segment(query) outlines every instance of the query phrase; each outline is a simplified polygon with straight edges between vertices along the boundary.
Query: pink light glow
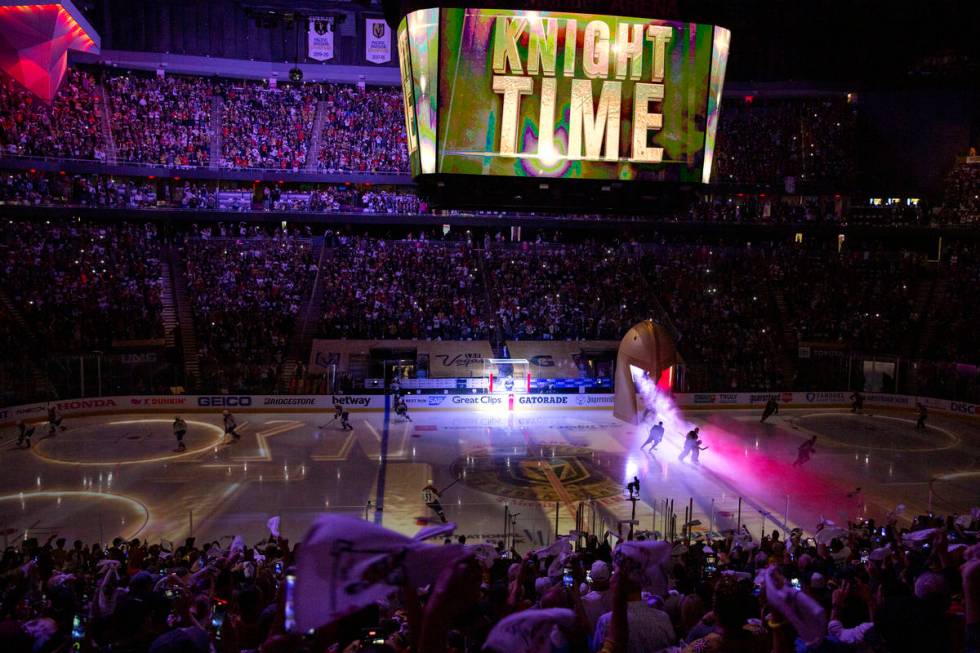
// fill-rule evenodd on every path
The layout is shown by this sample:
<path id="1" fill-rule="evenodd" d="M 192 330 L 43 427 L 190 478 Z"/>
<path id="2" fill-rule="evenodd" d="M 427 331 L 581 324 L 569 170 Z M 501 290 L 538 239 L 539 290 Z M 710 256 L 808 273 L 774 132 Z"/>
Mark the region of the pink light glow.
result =
<path id="1" fill-rule="evenodd" d="M 793 467 L 796 443 L 789 443 L 782 458 L 772 455 L 779 445 L 768 441 L 764 447 L 757 448 L 745 429 L 747 424 L 726 415 L 713 415 L 708 424 L 700 425 L 700 438 L 708 449 L 702 452 L 699 465 L 677 462 L 684 435 L 697 425 L 686 419 L 671 397 L 645 376 L 635 379 L 638 392 L 646 407 L 655 414 L 637 431 L 638 445 L 645 440 L 648 428 L 658 421 L 663 420 L 666 436 L 655 452 L 662 479 L 666 481 L 669 468 L 677 465 L 705 475 L 707 480 L 717 483 L 749 501 L 743 511 L 753 511 L 753 504 L 771 512 L 772 518 L 779 522 L 784 520 L 787 496 L 790 501 L 789 526 L 799 526 L 811 532 L 822 517 L 835 520 L 839 525 L 863 515 L 868 507 L 861 496 L 846 497 L 855 488 L 843 486 L 832 478 L 817 473 L 806 467 Z M 695 503 L 705 511 L 712 497 L 698 495 L 692 487 Z M 640 471 L 642 479 L 647 473 L 657 471 L 653 465 L 637 462 L 634 467 Z"/>

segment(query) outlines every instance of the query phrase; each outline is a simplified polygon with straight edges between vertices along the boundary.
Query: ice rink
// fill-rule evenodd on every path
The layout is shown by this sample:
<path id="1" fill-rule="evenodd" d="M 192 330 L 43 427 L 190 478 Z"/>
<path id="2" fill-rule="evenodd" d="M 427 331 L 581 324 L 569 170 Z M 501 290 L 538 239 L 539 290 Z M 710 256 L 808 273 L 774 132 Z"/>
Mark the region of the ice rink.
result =
<path id="1" fill-rule="evenodd" d="M 679 533 L 689 501 L 694 505 L 695 533 L 732 528 L 741 503 L 741 519 L 756 536 L 764 529 L 801 527 L 811 532 L 822 516 L 842 523 L 862 517 L 879 518 L 900 503 L 907 505 L 906 518 L 931 510 L 942 514 L 965 511 L 980 502 L 980 423 L 945 415 L 931 415 L 927 432 L 915 432 L 913 413 L 876 409 L 857 416 L 844 409 L 785 409 L 762 425 L 758 410 L 686 411 L 684 419 L 700 427 L 705 446 L 700 465 L 677 461 L 684 433 L 670 431 L 653 455 L 639 451 L 649 426 L 627 426 L 605 410 L 546 410 L 498 414 L 445 410 L 416 411 L 409 422 L 377 412 L 352 413 L 353 431 L 343 431 L 330 413 L 239 413 L 241 442 L 224 444 L 220 412 L 188 414 L 187 452 L 176 453 L 169 414 L 66 418 L 67 430 L 48 438 L 45 424 L 39 424 L 31 449 L 16 448 L 14 428 L 6 428 L 0 441 L 0 529 L 7 544 L 28 536 L 105 541 L 115 536 L 178 540 L 190 535 L 213 540 L 242 533 L 251 542 L 267 535 L 265 520 L 279 514 L 285 536 L 298 540 L 316 515 L 327 511 L 357 515 L 410 534 L 434 514 L 422 501 L 422 489 L 430 482 L 442 491 L 446 514 L 471 541 L 502 539 L 506 530 L 516 533 L 518 550 L 552 541 L 556 528 L 561 535 L 577 527 L 601 533 L 632 515 L 622 487 L 636 475 L 642 483 L 636 510 L 637 529 L 663 531 L 671 499 Z M 803 467 L 792 467 L 800 443 L 817 434 L 816 455 Z"/>

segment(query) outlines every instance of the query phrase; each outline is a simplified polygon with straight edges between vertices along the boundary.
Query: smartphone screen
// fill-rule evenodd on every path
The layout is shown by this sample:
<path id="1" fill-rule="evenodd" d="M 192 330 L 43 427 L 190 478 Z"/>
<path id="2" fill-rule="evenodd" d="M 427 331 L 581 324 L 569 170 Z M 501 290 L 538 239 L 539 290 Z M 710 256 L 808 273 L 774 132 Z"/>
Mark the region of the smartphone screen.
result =
<path id="1" fill-rule="evenodd" d="M 287 632 L 294 632 L 296 627 L 295 619 L 294 600 L 295 582 L 296 578 L 294 574 L 287 574 L 285 580 L 286 584 L 285 589 L 285 598 L 284 615 L 285 621 L 284 625 Z"/>
<path id="2" fill-rule="evenodd" d="M 566 588 L 572 587 L 574 580 L 571 567 L 565 567 L 563 575 L 563 583 Z"/>
<path id="3" fill-rule="evenodd" d="M 794 589 L 799 590 L 800 590 L 801 586 L 799 578 L 792 578 L 791 581 L 791 585 Z"/>
<path id="4" fill-rule="evenodd" d="M 281 574 L 283 570 L 282 563 L 281 561 L 277 562 L 276 562 L 274 566 L 274 570 L 276 574 Z"/>
<path id="5" fill-rule="evenodd" d="M 227 608 L 227 603 L 219 599 L 213 603 L 211 625 L 215 632 L 215 637 L 217 640 L 221 639 L 222 630 Z"/>
<path id="6" fill-rule="evenodd" d="M 73 617 L 71 634 L 73 642 L 79 642 L 85 638 L 85 628 L 84 623 L 80 615 L 77 614 Z"/>

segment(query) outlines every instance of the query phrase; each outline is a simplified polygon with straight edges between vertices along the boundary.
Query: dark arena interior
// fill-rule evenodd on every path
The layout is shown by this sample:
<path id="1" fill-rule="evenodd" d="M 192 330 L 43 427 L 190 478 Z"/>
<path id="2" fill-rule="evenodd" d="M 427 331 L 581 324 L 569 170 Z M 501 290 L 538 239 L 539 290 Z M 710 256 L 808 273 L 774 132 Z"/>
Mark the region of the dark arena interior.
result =
<path id="1" fill-rule="evenodd" d="M 480 653 L 979 653 L 980 637 L 980 3 L 974 2 L 590 0 L 446 3 L 441 0 L 82 0 L 30 3 L 0 3 L 0 653 Z"/>

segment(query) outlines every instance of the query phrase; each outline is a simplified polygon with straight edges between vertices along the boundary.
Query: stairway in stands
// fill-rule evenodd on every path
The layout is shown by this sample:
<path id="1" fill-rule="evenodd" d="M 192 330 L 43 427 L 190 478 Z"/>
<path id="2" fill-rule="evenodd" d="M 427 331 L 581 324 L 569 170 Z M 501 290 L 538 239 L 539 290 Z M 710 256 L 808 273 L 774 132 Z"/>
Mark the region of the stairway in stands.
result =
<path id="1" fill-rule="evenodd" d="M 306 159 L 304 169 L 308 171 L 316 171 L 318 167 L 319 155 L 322 138 L 323 125 L 325 121 L 327 109 L 327 102 L 322 100 L 317 103 L 316 113 L 313 128 L 311 143 L 307 151 Z"/>
<path id="2" fill-rule="evenodd" d="M 494 284 L 493 292 L 491 292 L 491 279 L 486 271 L 486 259 L 488 252 L 482 248 L 473 248 L 478 277 L 482 282 L 484 293 L 484 301 L 483 305 L 485 321 L 492 329 L 489 335 L 489 340 L 494 358 L 509 358 L 509 354 L 506 349 L 506 336 L 503 331 L 503 325 L 498 313 L 498 306 L 494 299 L 501 290 Z"/>
<path id="3" fill-rule="evenodd" d="M 161 262 L 161 278 L 160 276 L 161 287 L 162 319 L 164 327 L 165 346 L 168 350 L 177 346 L 177 333 L 179 329 L 179 324 L 175 304 L 171 269 L 169 261 L 165 260 Z"/>
<path id="4" fill-rule="evenodd" d="M 218 94 L 212 97 L 209 127 L 210 135 L 209 164 L 209 168 L 216 169 L 223 167 L 223 155 L 222 151 L 223 143 L 223 132 L 222 128 L 223 120 L 223 100 Z"/>
<path id="5" fill-rule="evenodd" d="M 317 262 L 317 271 L 310 297 L 297 317 L 297 323 L 293 331 L 279 378 L 279 388 L 282 393 L 288 391 L 290 381 L 300 361 L 306 361 L 309 357 L 313 340 L 322 311 L 322 303 L 325 289 L 321 286 L 320 273 L 329 257 L 323 236 L 313 238 L 313 257 Z"/>
<path id="6" fill-rule="evenodd" d="M 796 375 L 796 367 L 795 362 L 799 355 L 799 345 L 797 333 L 793 328 L 789 318 L 790 312 L 782 288 L 770 279 L 767 283 L 771 299 L 769 306 L 770 320 L 776 327 L 773 340 L 780 346 L 779 358 L 786 387 L 791 387 Z"/>
<path id="7" fill-rule="evenodd" d="M 101 128 L 106 145 L 106 163 L 111 164 L 117 163 L 118 157 L 116 146 L 112 132 L 110 116 L 111 114 L 110 103 L 105 85 L 100 85 L 99 88 L 102 107 L 101 116 Z"/>
<path id="8" fill-rule="evenodd" d="M 166 259 L 172 291 L 173 307 L 177 322 L 177 327 L 174 332 L 175 344 L 179 346 L 183 360 L 185 389 L 192 391 L 200 385 L 200 367 L 191 300 L 188 294 L 184 264 L 177 247 L 171 244 L 166 251 Z"/>

